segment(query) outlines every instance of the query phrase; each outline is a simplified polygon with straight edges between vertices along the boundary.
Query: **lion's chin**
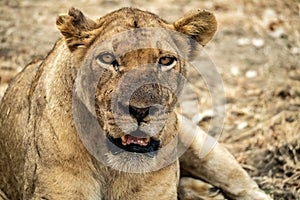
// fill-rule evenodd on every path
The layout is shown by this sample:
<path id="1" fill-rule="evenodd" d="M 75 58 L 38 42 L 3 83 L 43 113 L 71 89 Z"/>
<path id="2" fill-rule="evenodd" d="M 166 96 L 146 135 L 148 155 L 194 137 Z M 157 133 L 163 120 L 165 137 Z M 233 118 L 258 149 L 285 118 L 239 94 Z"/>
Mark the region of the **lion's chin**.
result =
<path id="1" fill-rule="evenodd" d="M 119 138 L 115 138 L 108 134 L 107 135 L 107 145 L 110 152 L 114 155 L 116 155 L 125 152 L 129 152 L 136 153 L 147 156 L 152 158 L 156 156 L 158 150 L 160 145 L 160 141 L 156 140 L 149 136 L 142 136 L 144 137 L 138 136 L 133 136 L 128 134 L 123 136 Z"/>

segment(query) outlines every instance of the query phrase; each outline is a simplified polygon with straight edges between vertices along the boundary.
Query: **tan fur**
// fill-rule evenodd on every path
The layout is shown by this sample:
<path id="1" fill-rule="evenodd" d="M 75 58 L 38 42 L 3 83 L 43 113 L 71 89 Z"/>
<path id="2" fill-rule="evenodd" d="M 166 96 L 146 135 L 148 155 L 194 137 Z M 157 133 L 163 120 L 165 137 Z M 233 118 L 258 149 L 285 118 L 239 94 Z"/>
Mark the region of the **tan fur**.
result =
<path id="1" fill-rule="evenodd" d="M 28 66 L 17 76 L 8 89 L 0 105 L 0 190 L 10 199 L 83 199 L 94 200 L 98 199 L 111 200 L 155 199 L 170 200 L 176 200 L 178 191 L 180 199 L 191 199 L 186 192 L 191 191 L 199 199 L 207 194 L 211 195 L 216 192 L 210 186 L 192 178 L 183 178 L 178 189 L 179 179 L 179 161 L 175 160 L 162 168 L 155 171 L 147 170 L 153 167 L 159 166 L 166 155 L 159 153 L 152 159 L 141 156 L 136 156 L 129 161 L 123 162 L 127 154 L 115 155 L 107 153 L 107 159 L 111 167 L 103 164 L 90 154 L 78 136 L 73 117 L 72 102 L 72 93 L 78 70 L 83 66 L 83 60 L 91 54 L 90 50 L 117 33 L 139 27 L 157 27 L 181 32 L 193 38 L 204 46 L 213 36 L 216 30 L 216 20 L 212 13 L 205 11 L 193 11 L 172 24 L 168 23 L 151 13 L 132 8 L 125 8 L 109 14 L 95 21 L 88 19 L 79 11 L 71 8 L 68 14 L 58 16 L 56 24 L 64 37 L 60 39 L 42 63 L 34 63 Z M 257 186 L 242 169 L 230 154 L 219 145 L 204 159 L 200 159 L 199 154 L 206 134 L 204 133 L 194 141 L 181 160 L 181 167 L 195 177 L 199 177 L 224 190 L 224 192 L 236 199 L 267 199 Z M 136 82 L 148 70 L 137 66 L 155 62 L 161 52 L 156 49 L 143 49 L 127 53 L 121 56 L 119 62 L 119 71 L 105 70 L 97 86 L 96 97 L 96 116 L 105 133 L 109 133 L 113 137 L 121 137 L 125 133 L 117 126 L 110 109 L 113 89 L 118 95 L 128 92 L 127 84 L 116 86 L 125 72 L 136 69 L 131 75 Z M 161 147 L 167 146 L 178 134 L 180 128 L 182 128 L 179 138 L 183 141 L 183 146 L 187 144 L 185 139 L 193 135 L 194 128 L 191 124 L 181 127 L 178 117 L 174 111 L 174 97 L 163 88 L 144 86 L 128 101 L 122 103 L 140 108 L 157 103 L 159 95 L 165 96 L 165 100 L 161 103 L 170 110 L 165 115 L 153 116 L 152 123 L 159 123 L 160 117 L 165 117 L 166 123 L 162 131 L 152 137 L 161 141 Z M 179 46 L 187 57 L 192 54 L 193 48 L 185 41 L 177 41 Z M 127 123 L 133 118 L 125 115 L 116 115 L 127 129 L 133 128 Z M 174 70 L 184 74 L 185 63 L 179 58 Z M 158 46 L 167 47 L 171 40 L 165 39 L 160 42 Z M 130 45 L 125 38 L 121 43 L 125 46 Z M 114 170 L 113 166 L 120 167 L 123 171 Z M 123 170 L 133 170 L 141 173 L 131 173 Z M 164 153 L 169 155 L 173 149 Z M 145 39 L 144 43 L 152 42 Z M 176 77 L 168 77 L 175 80 Z M 150 98 L 147 92 L 151 93 Z"/>

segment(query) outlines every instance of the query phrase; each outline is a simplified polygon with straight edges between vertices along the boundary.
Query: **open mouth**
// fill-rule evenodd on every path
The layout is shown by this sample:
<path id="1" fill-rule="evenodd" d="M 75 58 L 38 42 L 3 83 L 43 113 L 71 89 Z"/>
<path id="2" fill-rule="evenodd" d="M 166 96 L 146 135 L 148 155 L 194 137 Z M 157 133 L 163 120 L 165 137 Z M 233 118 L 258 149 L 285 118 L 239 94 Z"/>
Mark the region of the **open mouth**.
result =
<path id="1" fill-rule="evenodd" d="M 142 136 L 144 137 L 138 136 L 133 136 L 128 134 L 123 136 L 119 138 L 114 138 L 108 134 L 107 137 L 108 138 L 107 143 L 109 150 L 115 155 L 121 153 L 125 151 L 129 152 L 142 153 L 149 157 L 154 157 L 156 154 L 159 147 L 160 143 L 158 140 L 154 140 L 152 137 L 148 136 Z"/>

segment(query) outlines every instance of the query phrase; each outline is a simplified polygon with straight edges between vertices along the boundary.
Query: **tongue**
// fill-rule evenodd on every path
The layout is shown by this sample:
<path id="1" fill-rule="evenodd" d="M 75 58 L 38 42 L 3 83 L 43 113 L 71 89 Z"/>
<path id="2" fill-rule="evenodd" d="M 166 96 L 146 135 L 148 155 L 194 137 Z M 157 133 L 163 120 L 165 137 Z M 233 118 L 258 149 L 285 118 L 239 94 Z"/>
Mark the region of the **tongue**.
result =
<path id="1" fill-rule="evenodd" d="M 142 146 L 147 146 L 149 141 L 149 138 L 143 138 L 135 137 L 130 135 L 126 135 L 126 139 L 125 137 L 124 140 L 122 142 L 123 146 L 124 145 L 136 144 Z"/>

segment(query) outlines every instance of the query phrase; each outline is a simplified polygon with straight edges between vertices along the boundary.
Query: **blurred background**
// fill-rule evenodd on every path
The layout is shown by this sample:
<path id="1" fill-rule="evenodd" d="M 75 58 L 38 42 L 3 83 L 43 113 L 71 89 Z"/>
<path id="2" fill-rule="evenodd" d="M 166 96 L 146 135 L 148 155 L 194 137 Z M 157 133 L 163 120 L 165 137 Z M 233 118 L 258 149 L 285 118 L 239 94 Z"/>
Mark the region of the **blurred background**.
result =
<path id="1" fill-rule="evenodd" d="M 223 79 L 226 92 L 226 115 L 222 134 L 219 139 L 233 153 L 236 158 L 260 186 L 264 190 L 275 199 L 294 200 L 300 200 L 300 0 L 274 0 L 270 1 L 250 0 L 201 0 L 167 0 L 163 1 L 155 0 L 144 1 L 138 0 L 79 0 L 75 1 L 33 0 L 0 0 L 0 100 L 3 95 L 8 84 L 18 72 L 22 70 L 24 66 L 33 60 L 45 57 L 56 41 L 61 36 L 55 26 L 56 16 L 61 13 L 66 13 L 71 6 L 80 9 L 90 18 L 96 19 L 111 11 L 126 6 L 131 6 L 150 11 L 171 22 L 176 20 L 189 10 L 198 8 L 210 10 L 214 12 L 219 22 L 218 31 L 215 37 L 205 48 L 207 53 L 216 66 Z M 211 120 L 214 116 L 209 111 L 211 102 L 210 95 L 202 81 L 192 73 L 188 73 L 195 87 L 198 98 L 199 108 L 196 114 L 191 115 L 203 129 L 207 130 Z M 186 105 L 194 110 L 192 99 L 186 98 Z"/>

